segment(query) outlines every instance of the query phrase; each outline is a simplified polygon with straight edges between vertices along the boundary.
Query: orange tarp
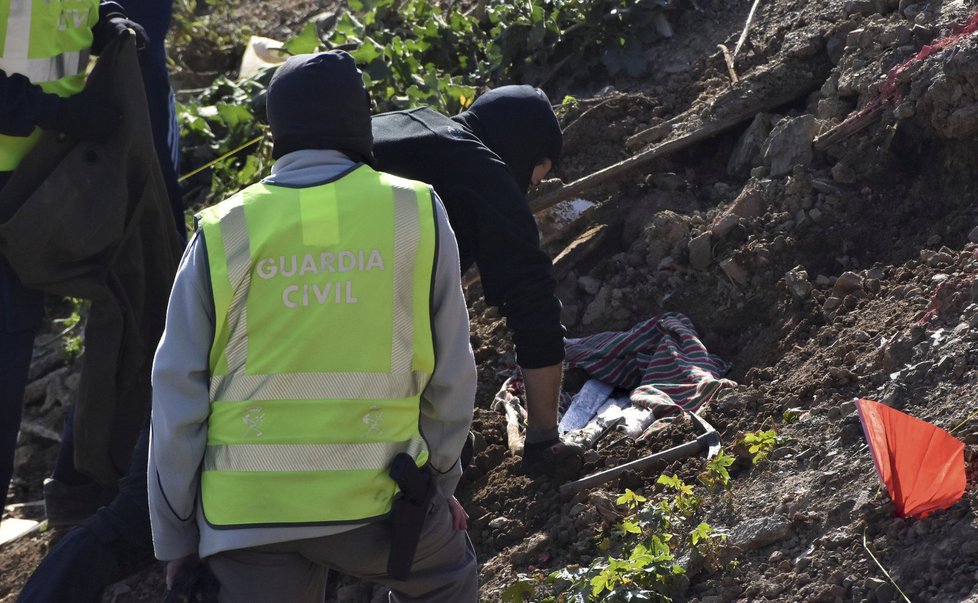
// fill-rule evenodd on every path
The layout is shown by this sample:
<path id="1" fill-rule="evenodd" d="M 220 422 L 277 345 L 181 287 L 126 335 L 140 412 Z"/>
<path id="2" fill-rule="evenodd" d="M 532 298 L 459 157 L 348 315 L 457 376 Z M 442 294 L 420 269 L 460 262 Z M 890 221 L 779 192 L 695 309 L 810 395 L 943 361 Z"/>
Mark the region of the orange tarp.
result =
<path id="1" fill-rule="evenodd" d="M 878 473 L 895 505 L 897 516 L 923 518 L 933 511 L 950 507 L 962 497 L 966 484 L 963 443 L 935 425 L 908 415 L 876 401 L 861 399 L 856 402 L 860 418 Z"/>

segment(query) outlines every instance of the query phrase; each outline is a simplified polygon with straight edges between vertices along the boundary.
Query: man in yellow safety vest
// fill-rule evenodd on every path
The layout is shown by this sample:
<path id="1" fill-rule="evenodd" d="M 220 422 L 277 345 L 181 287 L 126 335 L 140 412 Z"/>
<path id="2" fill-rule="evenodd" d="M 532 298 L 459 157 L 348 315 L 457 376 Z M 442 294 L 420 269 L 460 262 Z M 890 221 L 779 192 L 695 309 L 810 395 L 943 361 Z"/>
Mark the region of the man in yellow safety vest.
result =
<path id="1" fill-rule="evenodd" d="M 158 558 L 168 561 L 167 579 L 170 586 L 201 557 L 219 580 L 222 601 L 323 601 L 328 568 L 388 585 L 394 600 L 468 602 L 478 599 L 477 559 L 464 531 L 466 517 L 452 494 L 461 474 L 458 459 L 472 419 L 476 377 L 455 239 L 442 204 L 429 185 L 374 171 L 366 162 L 372 159 L 372 139 L 367 90 L 351 56 L 341 51 L 291 57 L 278 69 L 269 86 L 267 105 L 276 161 L 269 178 L 198 214 L 198 227 L 175 279 L 164 332 L 153 368 L 154 394 L 148 480 L 154 546 Z"/>
<path id="2" fill-rule="evenodd" d="M 122 118 L 117 110 L 84 90 L 85 73 L 90 53 L 98 54 L 114 37 L 134 32 L 139 43 L 145 44 L 145 33 L 140 26 L 130 21 L 117 3 L 94 0 L 0 0 L 0 190 L 4 187 L 21 160 L 40 138 L 42 130 L 53 130 L 73 139 L 100 141 L 107 139 Z M 34 333 L 43 315 L 43 297 L 40 292 L 23 287 L 4 257 L 0 254 L 0 506 L 4 500 L 12 473 L 12 462 L 21 415 L 21 407 L 31 356 Z"/>

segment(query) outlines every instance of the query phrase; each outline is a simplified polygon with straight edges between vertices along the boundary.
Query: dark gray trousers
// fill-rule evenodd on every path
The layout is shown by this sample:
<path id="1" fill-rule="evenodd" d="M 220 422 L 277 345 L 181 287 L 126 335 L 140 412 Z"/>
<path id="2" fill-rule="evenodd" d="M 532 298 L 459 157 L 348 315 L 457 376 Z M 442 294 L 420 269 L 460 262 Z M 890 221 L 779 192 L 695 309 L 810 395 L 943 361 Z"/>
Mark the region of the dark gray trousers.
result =
<path id="1" fill-rule="evenodd" d="M 387 577 L 386 571 L 390 542 L 390 526 L 386 520 L 336 535 L 293 541 L 225 552 L 209 557 L 207 562 L 220 583 L 219 598 L 221 602 L 238 603 L 277 601 L 320 603 L 324 600 L 327 572 L 331 569 L 391 588 L 390 601 L 397 603 L 419 602 L 432 603 L 476 603 L 478 599 L 478 568 L 474 550 L 466 532 L 454 530 L 447 504 L 443 499 L 436 503 L 425 522 L 409 580 L 401 581 Z"/>

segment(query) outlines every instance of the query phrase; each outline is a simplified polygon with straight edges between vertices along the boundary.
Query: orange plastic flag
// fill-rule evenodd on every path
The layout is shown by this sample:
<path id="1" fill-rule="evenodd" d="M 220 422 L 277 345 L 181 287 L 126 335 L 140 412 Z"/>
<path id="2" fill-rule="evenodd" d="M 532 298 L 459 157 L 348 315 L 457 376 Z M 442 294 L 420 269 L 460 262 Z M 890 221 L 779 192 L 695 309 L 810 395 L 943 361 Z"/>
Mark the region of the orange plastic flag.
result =
<path id="1" fill-rule="evenodd" d="M 949 508 L 962 497 L 966 484 L 963 443 L 933 424 L 910 416 L 876 401 L 859 399 L 856 403 L 863 429 L 873 456 L 877 471 L 895 505 L 897 516 L 922 518 L 936 510 Z"/>

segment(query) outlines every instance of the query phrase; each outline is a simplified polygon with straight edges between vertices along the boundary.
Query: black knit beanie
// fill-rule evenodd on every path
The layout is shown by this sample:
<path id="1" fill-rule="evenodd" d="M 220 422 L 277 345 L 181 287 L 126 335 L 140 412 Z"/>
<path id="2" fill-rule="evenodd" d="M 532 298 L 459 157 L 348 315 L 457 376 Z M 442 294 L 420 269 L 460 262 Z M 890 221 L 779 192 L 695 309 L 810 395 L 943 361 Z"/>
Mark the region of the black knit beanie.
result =
<path id="1" fill-rule="evenodd" d="M 370 116 L 369 97 L 360 72 L 352 56 L 343 51 L 334 50 L 322 53 L 298 55 L 289 58 L 277 69 L 268 87 L 266 111 L 273 138 L 272 158 L 277 159 L 290 152 L 307 149 L 335 149 L 346 153 L 355 159 L 371 162 L 373 141 Z"/>

